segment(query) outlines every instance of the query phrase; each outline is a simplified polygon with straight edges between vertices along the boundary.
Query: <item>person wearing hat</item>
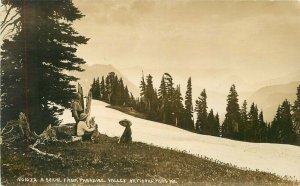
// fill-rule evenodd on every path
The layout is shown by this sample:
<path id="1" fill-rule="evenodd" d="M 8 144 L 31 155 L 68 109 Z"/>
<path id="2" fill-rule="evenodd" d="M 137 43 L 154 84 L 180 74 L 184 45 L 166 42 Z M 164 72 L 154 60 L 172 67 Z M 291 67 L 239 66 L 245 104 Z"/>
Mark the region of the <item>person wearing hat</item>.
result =
<path id="1" fill-rule="evenodd" d="M 119 143 L 132 143 L 132 136 L 131 138 L 132 132 L 131 127 L 132 123 L 128 120 L 126 119 L 122 120 L 118 123 L 121 125 L 125 127 L 125 129 L 121 137 L 118 142 Z"/>
<path id="2" fill-rule="evenodd" d="M 80 115 L 79 119 L 80 121 L 78 122 L 77 129 L 77 136 L 83 137 L 82 138 L 83 141 L 87 140 L 91 140 L 92 132 L 97 128 L 95 127 L 89 128 L 86 124 L 86 122 L 85 121 L 88 116 L 87 114 L 83 113 L 81 114 Z"/>

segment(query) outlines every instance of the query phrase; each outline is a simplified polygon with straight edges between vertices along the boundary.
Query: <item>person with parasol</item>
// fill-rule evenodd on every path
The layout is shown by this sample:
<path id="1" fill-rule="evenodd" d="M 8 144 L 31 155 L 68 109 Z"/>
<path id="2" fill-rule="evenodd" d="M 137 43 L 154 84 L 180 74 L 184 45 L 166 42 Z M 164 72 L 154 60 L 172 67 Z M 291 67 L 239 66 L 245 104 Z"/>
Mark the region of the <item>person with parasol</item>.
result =
<path id="1" fill-rule="evenodd" d="M 130 121 L 126 119 L 122 120 L 118 123 L 121 125 L 124 127 L 125 127 L 125 129 L 121 137 L 118 142 L 119 143 L 132 143 L 132 139 L 131 135 L 132 135 L 131 125 L 132 125 L 131 121 Z"/>

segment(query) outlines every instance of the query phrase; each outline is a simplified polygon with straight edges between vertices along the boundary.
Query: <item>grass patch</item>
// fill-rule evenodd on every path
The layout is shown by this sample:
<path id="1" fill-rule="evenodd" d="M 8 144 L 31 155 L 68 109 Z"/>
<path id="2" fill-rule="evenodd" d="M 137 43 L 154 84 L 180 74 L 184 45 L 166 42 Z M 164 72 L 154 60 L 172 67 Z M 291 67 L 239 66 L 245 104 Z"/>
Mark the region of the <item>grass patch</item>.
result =
<path id="1" fill-rule="evenodd" d="M 67 183 L 78 184 L 84 184 L 84 179 L 98 179 L 106 182 L 100 184 L 108 184 L 110 179 L 117 181 L 123 179 L 126 183 L 130 183 L 130 179 L 137 181 L 140 185 L 144 181 L 154 181 L 155 184 L 162 183 L 196 184 L 212 185 L 229 184 L 272 185 L 292 185 L 297 183 L 276 176 L 272 174 L 258 171 L 241 170 L 227 164 L 222 164 L 198 157 L 169 149 L 165 149 L 137 142 L 128 145 L 116 143 L 118 138 L 111 138 L 105 135 L 101 135 L 101 143 L 83 142 L 76 142 L 68 143 L 52 142 L 38 147 L 40 150 L 55 154 L 61 154 L 62 160 L 49 158 L 42 156 L 38 156 L 31 151 L 27 151 L 22 152 L 18 149 L 8 148 L 2 145 L 1 158 L 1 169 L 2 185 L 18 185 L 26 183 L 33 184 L 29 180 L 25 181 L 24 178 L 35 178 L 39 186 L 41 183 L 41 179 L 52 178 L 52 180 L 48 180 L 48 184 L 63 184 Z M 71 179 L 66 183 L 66 178 Z M 92 180 L 87 184 L 93 184 Z M 101 183 L 93 183 L 98 185 Z"/>

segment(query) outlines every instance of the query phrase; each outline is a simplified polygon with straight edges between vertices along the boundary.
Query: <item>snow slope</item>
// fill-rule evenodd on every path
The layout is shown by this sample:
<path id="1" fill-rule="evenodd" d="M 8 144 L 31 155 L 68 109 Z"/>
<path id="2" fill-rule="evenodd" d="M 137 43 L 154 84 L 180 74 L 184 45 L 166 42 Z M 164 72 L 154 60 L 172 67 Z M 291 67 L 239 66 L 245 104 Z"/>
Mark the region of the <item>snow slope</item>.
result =
<path id="1" fill-rule="evenodd" d="M 133 140 L 162 147 L 166 147 L 180 150 L 192 154 L 205 156 L 226 163 L 230 163 L 238 167 L 242 168 L 246 167 L 253 170 L 257 169 L 263 171 L 274 173 L 281 176 L 291 176 L 300 181 L 300 147 L 290 145 L 259 143 L 254 143 L 242 142 L 216 137 L 192 133 L 178 128 L 163 124 L 146 120 L 140 119 L 106 107 L 108 104 L 100 101 L 92 100 L 92 111 L 91 116 L 95 116 L 96 123 L 99 125 L 99 131 L 111 137 L 120 136 L 125 128 L 118 124 L 118 121 L 126 118 L 132 121 Z M 74 122 L 70 111 L 66 110 L 62 116 L 63 123 Z"/>

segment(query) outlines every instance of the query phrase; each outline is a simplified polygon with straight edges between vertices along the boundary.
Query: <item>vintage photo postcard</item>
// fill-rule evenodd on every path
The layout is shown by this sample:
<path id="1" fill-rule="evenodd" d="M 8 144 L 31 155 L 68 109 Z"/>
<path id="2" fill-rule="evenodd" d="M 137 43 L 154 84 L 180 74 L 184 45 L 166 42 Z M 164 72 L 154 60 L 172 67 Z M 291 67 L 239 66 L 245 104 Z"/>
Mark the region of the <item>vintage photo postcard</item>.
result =
<path id="1" fill-rule="evenodd" d="M 0 185 L 286 185 L 300 185 L 300 0 L 283 1 L 197 0 L 1 0 L 0 10 L 1 14 L 1 113 L 0 140 L 1 148 Z"/>

